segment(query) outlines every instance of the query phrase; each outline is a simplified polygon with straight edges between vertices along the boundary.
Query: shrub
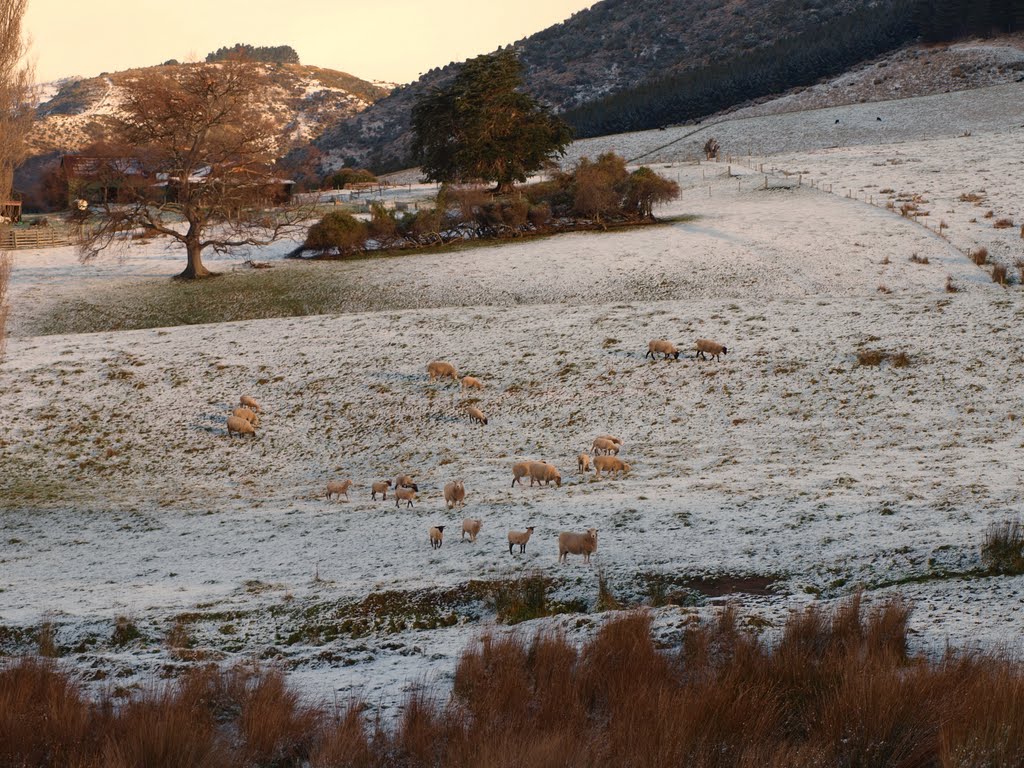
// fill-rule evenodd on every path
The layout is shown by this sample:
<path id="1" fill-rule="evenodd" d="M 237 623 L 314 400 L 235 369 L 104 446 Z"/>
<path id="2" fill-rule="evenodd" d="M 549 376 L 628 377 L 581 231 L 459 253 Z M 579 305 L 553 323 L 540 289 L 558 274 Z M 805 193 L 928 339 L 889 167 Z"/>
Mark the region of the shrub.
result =
<path id="1" fill-rule="evenodd" d="M 625 199 L 623 207 L 627 212 L 647 218 L 653 217 L 652 209 L 655 204 L 665 203 L 678 198 L 680 189 L 677 183 L 659 175 L 649 168 L 644 166 L 631 173 L 627 182 Z"/>
<path id="2" fill-rule="evenodd" d="M 989 254 L 987 248 L 983 247 L 979 247 L 969 252 L 968 256 L 976 265 L 981 266 L 985 265 L 988 261 Z"/>
<path id="3" fill-rule="evenodd" d="M 317 223 L 309 228 L 304 246 L 308 249 L 321 252 L 334 251 L 343 254 L 357 250 L 363 246 L 367 238 L 367 228 L 365 224 L 346 212 L 336 211 L 327 214 Z"/>
<path id="4" fill-rule="evenodd" d="M 534 573 L 513 581 L 500 583 L 492 595 L 491 600 L 499 622 L 507 624 L 516 624 L 525 621 L 550 615 L 552 612 L 548 602 L 548 591 L 551 585 L 551 580 L 539 573 Z"/>
<path id="5" fill-rule="evenodd" d="M 857 364 L 860 366 L 866 366 L 870 367 L 879 366 L 886 358 L 886 353 L 879 350 L 864 349 L 857 353 Z"/>
<path id="6" fill-rule="evenodd" d="M 993 227 L 997 229 L 1004 229 L 1011 228 L 1015 226 L 1012 219 L 1006 218 L 999 218 L 993 223 Z"/>
<path id="7" fill-rule="evenodd" d="M 982 561 L 991 572 L 999 574 L 1012 575 L 1024 574 L 1024 528 L 1020 520 L 1008 520 L 991 524 L 987 530 L 981 549 Z"/>
<path id="8" fill-rule="evenodd" d="M 956 293 L 960 291 L 960 289 L 955 283 L 951 275 L 947 275 L 947 278 L 945 286 L 945 291 L 948 293 Z"/>
<path id="9" fill-rule="evenodd" d="M 126 645 L 142 637 L 142 635 L 135 623 L 127 617 L 123 616 L 118 616 L 115 621 L 114 629 L 111 638 L 111 643 L 118 647 Z"/>
<path id="10" fill-rule="evenodd" d="M 367 232 L 368 238 L 373 239 L 383 246 L 387 246 L 395 240 L 399 231 L 399 225 L 394 213 L 389 211 L 382 203 L 378 202 L 371 205 L 371 218 L 367 226 Z"/>
<path id="11" fill-rule="evenodd" d="M 343 189 L 350 185 L 355 184 L 372 183 L 377 181 L 377 177 L 369 170 L 357 168 L 343 168 L 327 175 L 324 179 L 324 186 L 334 189 Z"/>

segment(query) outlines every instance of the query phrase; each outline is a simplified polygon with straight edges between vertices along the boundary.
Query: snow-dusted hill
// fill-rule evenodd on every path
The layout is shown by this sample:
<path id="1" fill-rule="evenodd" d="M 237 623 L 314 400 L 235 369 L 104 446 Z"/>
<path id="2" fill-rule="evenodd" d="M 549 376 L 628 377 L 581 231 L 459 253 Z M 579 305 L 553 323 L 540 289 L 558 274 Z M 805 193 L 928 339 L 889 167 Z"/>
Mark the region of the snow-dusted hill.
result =
<path id="1" fill-rule="evenodd" d="M 307 65 L 256 63 L 266 81 L 264 99 L 267 111 L 279 125 L 284 139 L 282 150 L 306 143 L 318 137 L 328 123 L 359 113 L 391 90 L 387 84 L 367 82 L 346 73 Z M 44 154 L 54 151 L 77 151 L 90 143 L 106 138 L 110 117 L 117 114 L 121 87 L 124 81 L 148 71 L 135 69 L 91 78 L 71 79 L 59 83 L 55 94 L 52 87 L 41 88 L 39 119 L 29 141 L 32 154 Z M 176 68 L 195 65 L 166 65 L 158 69 L 173 72 Z"/>
<path id="2" fill-rule="evenodd" d="M 784 155 L 699 165 L 657 149 L 658 132 L 593 141 L 591 149 L 657 150 L 658 170 L 680 181 L 683 197 L 658 213 L 693 217 L 633 231 L 573 234 L 488 248 L 332 263 L 282 263 L 287 244 L 250 256 L 275 260 L 275 268 L 251 274 L 267 290 L 252 298 L 253 311 L 318 307 L 320 314 L 185 327 L 195 286 L 166 285 L 182 257 L 153 241 L 129 253 L 126 261 L 79 266 L 72 251 L 18 252 L 13 275 L 14 331 L 0 385 L 0 651 L 31 651 L 38 627 L 49 622 L 64 659 L 102 685 L 138 685 L 195 660 L 259 659 L 283 665 L 305 689 L 327 696 L 363 692 L 372 704 L 396 702 L 407 684 L 426 679 L 443 687 L 460 647 L 483 631 L 501 631 L 486 593 L 494 584 L 535 573 L 553 580 L 551 596 L 574 613 L 529 624 L 585 634 L 596 624 L 599 577 L 625 605 L 677 602 L 656 609 L 657 630 L 668 636 L 717 607 L 706 579 L 725 579 L 757 631 L 776 632 L 791 607 L 865 588 L 867 601 L 899 591 L 915 603 L 910 635 L 919 648 L 1005 643 L 1019 651 L 1023 577 L 983 576 L 979 548 L 989 524 L 1016 515 L 1024 503 L 1024 366 L 1018 328 L 1024 309 L 1022 286 L 999 287 L 964 252 L 982 243 L 1009 266 L 1024 252 L 1017 228 L 995 230 L 984 216 L 987 205 L 1021 225 L 1021 140 L 1010 85 L 985 92 L 888 104 L 881 125 L 899 125 L 900 136 L 870 137 L 874 118 L 850 125 L 859 146 L 844 150 L 793 148 L 786 130 L 824 137 L 835 123 L 819 112 L 733 121 L 724 147 L 771 140 Z M 605 431 L 621 435 L 632 473 L 615 480 L 576 475 L 576 455 Z M 664 336 L 688 347 L 699 336 L 715 337 L 731 348 L 723 361 L 645 360 L 647 340 Z M 226 437 L 223 418 L 242 392 L 265 405 L 259 440 Z M 557 532 L 598 527 L 600 544 L 592 565 L 557 563 Z M 511 463 L 527 457 L 550 460 L 563 471 L 561 488 L 511 487 Z M 415 472 L 421 496 L 412 510 L 369 499 L 369 484 Z M 472 396 L 426 381 L 425 364 L 444 357 L 487 384 Z M 184 297 L 160 328 L 117 332 L 173 289 Z M 72 325 L 81 316 L 103 333 L 31 336 L 54 316 Z M 467 482 L 466 512 L 446 510 L 440 489 L 455 477 Z M 917 195 L 931 215 L 916 221 L 884 206 L 887 199 Z M 508 555 L 506 531 L 532 524 L 537 529 L 525 555 Z M 357 482 L 349 502 L 327 502 L 325 481 L 348 477 Z M 485 521 L 476 545 L 457 541 L 463 513 Z M 118 616 L 137 627 L 140 636 L 120 646 L 113 639 Z M 939 102 L 956 115 L 958 138 L 938 129 Z M 426 531 L 433 524 L 448 524 L 443 549 L 431 550 Z M 491 421 L 481 428 L 463 415 L 471 396 Z M 762 162 L 793 175 L 756 173 Z M 851 106 L 841 125 L 864 116 Z M 986 196 L 982 207 L 960 192 Z"/>

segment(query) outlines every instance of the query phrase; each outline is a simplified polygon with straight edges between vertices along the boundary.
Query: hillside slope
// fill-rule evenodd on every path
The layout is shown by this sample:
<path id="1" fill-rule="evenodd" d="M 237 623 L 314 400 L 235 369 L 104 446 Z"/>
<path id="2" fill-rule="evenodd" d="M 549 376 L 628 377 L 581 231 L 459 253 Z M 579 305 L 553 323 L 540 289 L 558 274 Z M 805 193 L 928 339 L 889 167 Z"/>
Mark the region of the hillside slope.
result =
<path id="1" fill-rule="evenodd" d="M 328 124 L 359 113 L 387 94 L 387 89 L 343 72 L 306 65 L 256 63 L 266 79 L 265 102 L 267 111 L 279 126 L 285 142 L 284 149 L 316 139 Z M 91 143 L 105 139 L 119 107 L 121 89 L 127 81 L 158 68 L 142 68 L 65 82 L 53 97 L 39 106 L 39 120 L 29 140 L 30 154 L 38 156 L 54 152 L 77 151 Z M 175 71 L 184 65 L 169 65 L 158 69 Z"/>
<path id="2" fill-rule="evenodd" d="M 797 5 L 783 0 L 649 0 L 604 0 L 560 23 L 514 44 L 523 62 L 526 89 L 561 112 L 604 96 L 689 69 L 727 60 L 768 48 L 781 39 L 791 38 L 865 9 L 876 9 L 884 15 L 896 0 L 808 0 Z M 332 166 L 350 159 L 382 169 L 397 168 L 408 158 L 408 118 L 417 96 L 432 88 L 442 87 L 453 78 L 458 66 L 454 63 L 430 71 L 416 82 L 400 88 L 355 118 L 344 120 L 327 130 L 316 145 L 330 155 Z"/>

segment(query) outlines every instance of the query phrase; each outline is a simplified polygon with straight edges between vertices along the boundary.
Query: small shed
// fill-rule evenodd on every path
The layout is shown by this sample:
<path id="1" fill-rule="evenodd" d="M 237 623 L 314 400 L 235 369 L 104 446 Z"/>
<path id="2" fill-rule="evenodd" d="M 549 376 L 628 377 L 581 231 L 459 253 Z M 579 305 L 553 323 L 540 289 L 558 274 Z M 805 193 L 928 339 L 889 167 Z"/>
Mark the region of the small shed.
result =
<path id="1" fill-rule="evenodd" d="M 4 222 L 17 223 L 21 221 L 22 215 L 22 205 L 21 201 L 13 200 L 4 200 L 0 202 L 0 221 Z"/>

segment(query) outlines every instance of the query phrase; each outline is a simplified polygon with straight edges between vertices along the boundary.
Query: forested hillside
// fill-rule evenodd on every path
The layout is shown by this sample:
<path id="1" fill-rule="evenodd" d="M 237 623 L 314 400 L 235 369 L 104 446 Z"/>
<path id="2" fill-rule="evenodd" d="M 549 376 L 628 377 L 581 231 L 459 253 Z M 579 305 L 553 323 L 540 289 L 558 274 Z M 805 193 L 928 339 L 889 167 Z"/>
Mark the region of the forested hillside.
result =
<path id="1" fill-rule="evenodd" d="M 605 0 L 561 23 L 513 44 L 523 63 L 527 90 L 563 113 L 580 136 L 647 128 L 701 117 L 761 97 L 812 83 L 916 39 L 939 41 L 1024 29 L 1024 0 L 778 0 Z M 364 112 L 330 127 L 316 145 L 327 154 L 329 165 L 367 164 L 384 171 L 409 164 L 409 115 L 418 95 L 451 81 L 458 64 L 428 71 L 419 81 L 399 89 Z"/>

